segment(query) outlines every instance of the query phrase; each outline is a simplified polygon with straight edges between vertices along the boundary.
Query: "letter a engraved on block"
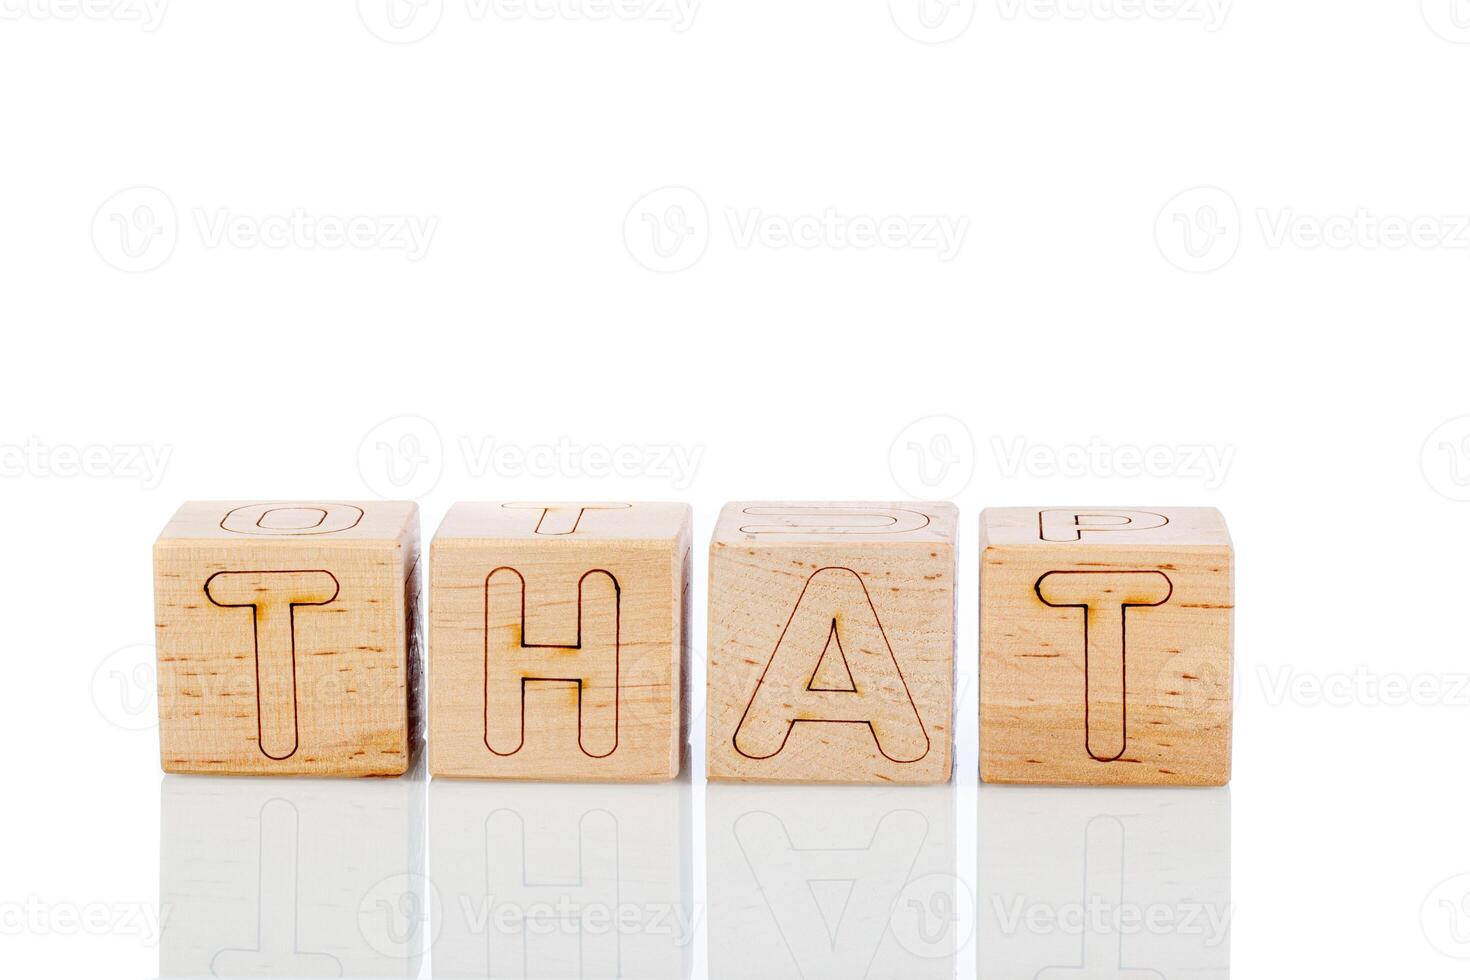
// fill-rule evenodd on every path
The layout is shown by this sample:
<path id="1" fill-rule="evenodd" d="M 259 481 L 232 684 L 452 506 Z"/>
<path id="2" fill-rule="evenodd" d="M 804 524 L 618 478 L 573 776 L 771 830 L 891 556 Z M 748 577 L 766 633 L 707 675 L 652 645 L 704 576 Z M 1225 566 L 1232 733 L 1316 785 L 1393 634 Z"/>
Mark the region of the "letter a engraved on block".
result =
<path id="1" fill-rule="evenodd" d="M 319 606 L 333 603 L 339 592 L 339 583 L 331 573 L 323 570 L 299 570 L 295 571 L 228 571 L 215 573 L 205 582 L 204 591 L 213 604 L 224 608 L 250 608 L 252 612 L 259 748 L 264 755 L 277 761 L 291 757 L 298 749 L 298 738 L 295 616 L 297 606 Z"/>
<path id="2" fill-rule="evenodd" d="M 926 756 L 931 743 L 869 595 L 858 573 L 846 567 L 823 567 L 812 574 L 801 593 L 732 739 L 737 752 L 748 758 L 767 759 L 782 751 L 796 722 L 862 724 L 868 725 L 881 754 L 894 763 L 916 762 Z"/>
<path id="3" fill-rule="evenodd" d="M 582 752 L 592 758 L 603 758 L 615 752 L 618 742 L 619 700 L 620 587 L 615 576 L 603 569 L 588 570 L 578 581 L 576 639 L 569 645 L 528 642 L 526 635 L 526 582 L 518 570 L 504 565 L 487 575 L 485 589 L 485 746 L 497 756 L 515 755 L 524 745 L 526 684 L 537 682 L 577 683 L 578 689 L 578 743 Z M 519 691 L 519 697 L 505 698 L 506 690 Z M 514 710 L 501 706 L 515 703 Z"/>
<path id="4" fill-rule="evenodd" d="M 1162 571 L 1050 571 L 1041 576 L 1034 585 L 1037 596 L 1046 606 L 1083 609 L 1083 649 L 1084 653 L 1086 749 L 1090 757 L 1101 762 L 1116 761 L 1125 754 L 1127 741 L 1127 609 L 1163 605 L 1172 596 L 1172 582 Z"/>

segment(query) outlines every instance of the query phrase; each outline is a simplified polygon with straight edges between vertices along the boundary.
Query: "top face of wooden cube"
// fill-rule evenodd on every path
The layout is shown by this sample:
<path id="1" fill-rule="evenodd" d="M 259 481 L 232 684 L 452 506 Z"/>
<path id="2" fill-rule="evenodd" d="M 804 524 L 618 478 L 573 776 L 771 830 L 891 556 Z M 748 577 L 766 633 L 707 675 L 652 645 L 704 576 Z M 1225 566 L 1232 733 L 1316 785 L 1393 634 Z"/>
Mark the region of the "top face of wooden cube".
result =
<path id="1" fill-rule="evenodd" d="M 816 544 L 862 545 L 866 544 L 955 543 L 958 518 L 957 507 L 945 502 L 732 502 L 723 507 L 713 535 L 715 545 L 758 545 L 762 547 L 805 547 Z"/>
<path id="2" fill-rule="evenodd" d="M 492 541 L 554 543 L 560 540 L 581 545 L 609 542 L 630 546 L 642 542 L 665 546 L 687 533 L 691 509 L 687 504 L 656 502 L 555 503 L 501 502 L 461 502 L 452 506 L 435 535 L 435 543 L 451 545 L 464 541 L 475 542 Z"/>
<path id="3" fill-rule="evenodd" d="M 387 501 L 356 502 L 218 501 L 190 501 L 182 505 L 159 535 L 160 545 L 176 540 L 192 544 L 213 541 L 233 543 L 276 541 L 325 544 L 365 542 L 374 543 L 397 541 L 407 533 L 417 536 L 417 505 L 411 502 Z"/>
<path id="4" fill-rule="evenodd" d="M 1173 548 L 1231 548 L 1231 540 L 1222 515 L 1216 508 L 1191 508 L 1032 507 L 1028 508 L 987 508 L 982 513 L 982 547 L 1061 545 L 1159 550 Z"/>

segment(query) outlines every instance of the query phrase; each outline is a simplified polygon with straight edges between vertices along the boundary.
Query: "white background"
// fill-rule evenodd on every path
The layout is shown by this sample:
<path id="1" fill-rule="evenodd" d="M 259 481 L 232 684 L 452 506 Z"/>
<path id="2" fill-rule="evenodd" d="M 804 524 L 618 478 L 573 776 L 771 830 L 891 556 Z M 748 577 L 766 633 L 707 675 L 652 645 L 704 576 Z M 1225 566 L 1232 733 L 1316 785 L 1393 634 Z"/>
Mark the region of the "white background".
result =
<path id="1" fill-rule="evenodd" d="M 1228 797 L 1233 976 L 1461 976 L 1470 950 L 1469 856 L 1462 760 L 1470 713 L 1464 621 L 1470 459 L 1464 299 L 1470 253 L 1463 98 L 1470 72 L 1470 8 L 1461 0 L 1324 4 L 1172 0 L 963 0 L 773 3 L 541 0 L 539 7 L 456 0 L 351 4 L 0 0 L 0 250 L 6 373 L 0 392 L 7 679 L 0 691 L 11 790 L 1 818 L 0 959 L 14 976 L 153 976 L 159 943 L 119 923 L 121 910 L 159 904 L 160 788 L 150 669 L 152 539 L 182 499 L 417 496 L 427 537 L 452 500 L 682 498 L 696 509 L 696 638 L 703 633 L 703 543 L 724 500 L 953 498 L 963 511 L 955 867 L 980 916 L 991 913 L 977 870 L 976 724 L 976 513 L 985 504 L 1199 504 L 1223 508 L 1238 546 L 1236 775 Z M 692 819 L 695 902 L 706 902 L 705 791 L 697 736 Z M 952 962 L 958 975 L 1010 975 L 967 939 Z M 103 906 L 96 929 L 65 928 L 31 912 Z M 695 975 L 722 973 L 702 928 L 692 958 Z M 693 681 L 697 718 L 703 702 L 702 640 Z M 681 473 L 660 462 L 667 450 L 697 464 Z"/>

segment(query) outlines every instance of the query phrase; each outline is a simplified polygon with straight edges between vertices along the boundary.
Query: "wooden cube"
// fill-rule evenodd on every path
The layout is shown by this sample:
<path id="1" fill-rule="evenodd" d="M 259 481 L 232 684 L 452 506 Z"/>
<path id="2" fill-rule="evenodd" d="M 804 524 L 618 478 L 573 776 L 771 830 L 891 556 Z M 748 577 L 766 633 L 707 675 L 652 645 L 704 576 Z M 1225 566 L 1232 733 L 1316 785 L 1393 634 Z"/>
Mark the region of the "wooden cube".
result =
<path id="1" fill-rule="evenodd" d="M 405 773 L 420 737 L 419 675 L 422 650 L 417 615 L 419 539 L 417 505 L 406 502 L 191 502 L 183 505 L 160 535 L 154 550 L 159 702 L 162 767 L 169 772 L 257 774 L 394 775 Z"/>
<path id="2" fill-rule="evenodd" d="M 955 622 L 956 508 L 946 503 L 730 503 L 721 512 L 710 550 L 707 772 L 710 779 L 785 782 L 946 782 L 951 773 Z"/>
<path id="3" fill-rule="evenodd" d="M 981 612 L 981 774 L 984 781 L 1030 783 L 1224 785 L 1230 776 L 1232 687 L 1233 551 L 1223 517 L 1214 508 L 1001 508 L 982 513 Z"/>
<path id="4" fill-rule="evenodd" d="M 433 539 L 430 599 L 430 771 L 443 776 L 562 780 L 668 780 L 679 775 L 686 741 L 691 509 L 682 503 L 459 503 L 452 508 Z"/>

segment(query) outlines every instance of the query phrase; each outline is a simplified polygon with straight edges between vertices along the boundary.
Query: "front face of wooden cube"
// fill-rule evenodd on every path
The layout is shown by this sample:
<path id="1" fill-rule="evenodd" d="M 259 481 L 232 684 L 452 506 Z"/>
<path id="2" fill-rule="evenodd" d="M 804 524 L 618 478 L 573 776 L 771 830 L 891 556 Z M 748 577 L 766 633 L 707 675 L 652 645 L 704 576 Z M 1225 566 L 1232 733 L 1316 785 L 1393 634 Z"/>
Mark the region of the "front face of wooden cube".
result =
<path id="1" fill-rule="evenodd" d="M 951 772 L 955 604 L 955 508 L 945 503 L 735 503 L 724 508 L 711 546 L 707 718 L 707 774 L 710 779 L 782 782 L 929 783 L 947 781 Z"/>
<path id="2" fill-rule="evenodd" d="M 468 503 L 455 505 L 434 538 L 430 598 L 430 770 L 438 776 L 552 780 L 647 781 L 675 779 L 682 765 L 685 732 L 691 513 L 688 505 L 659 503 L 577 504 Z"/>
<path id="3" fill-rule="evenodd" d="M 1229 781 L 1232 711 L 1233 552 L 1224 521 L 1215 509 L 1003 508 L 982 513 L 981 614 L 981 776 L 987 782 L 1078 784 L 1222 785 Z"/>
<path id="4" fill-rule="evenodd" d="M 184 504 L 159 538 L 154 551 L 160 726 L 163 769 L 170 772 L 276 775 L 397 775 L 407 770 L 418 734 L 416 699 L 420 651 L 417 617 L 419 539 L 416 504 L 395 502 L 323 503 L 200 502 Z"/>

